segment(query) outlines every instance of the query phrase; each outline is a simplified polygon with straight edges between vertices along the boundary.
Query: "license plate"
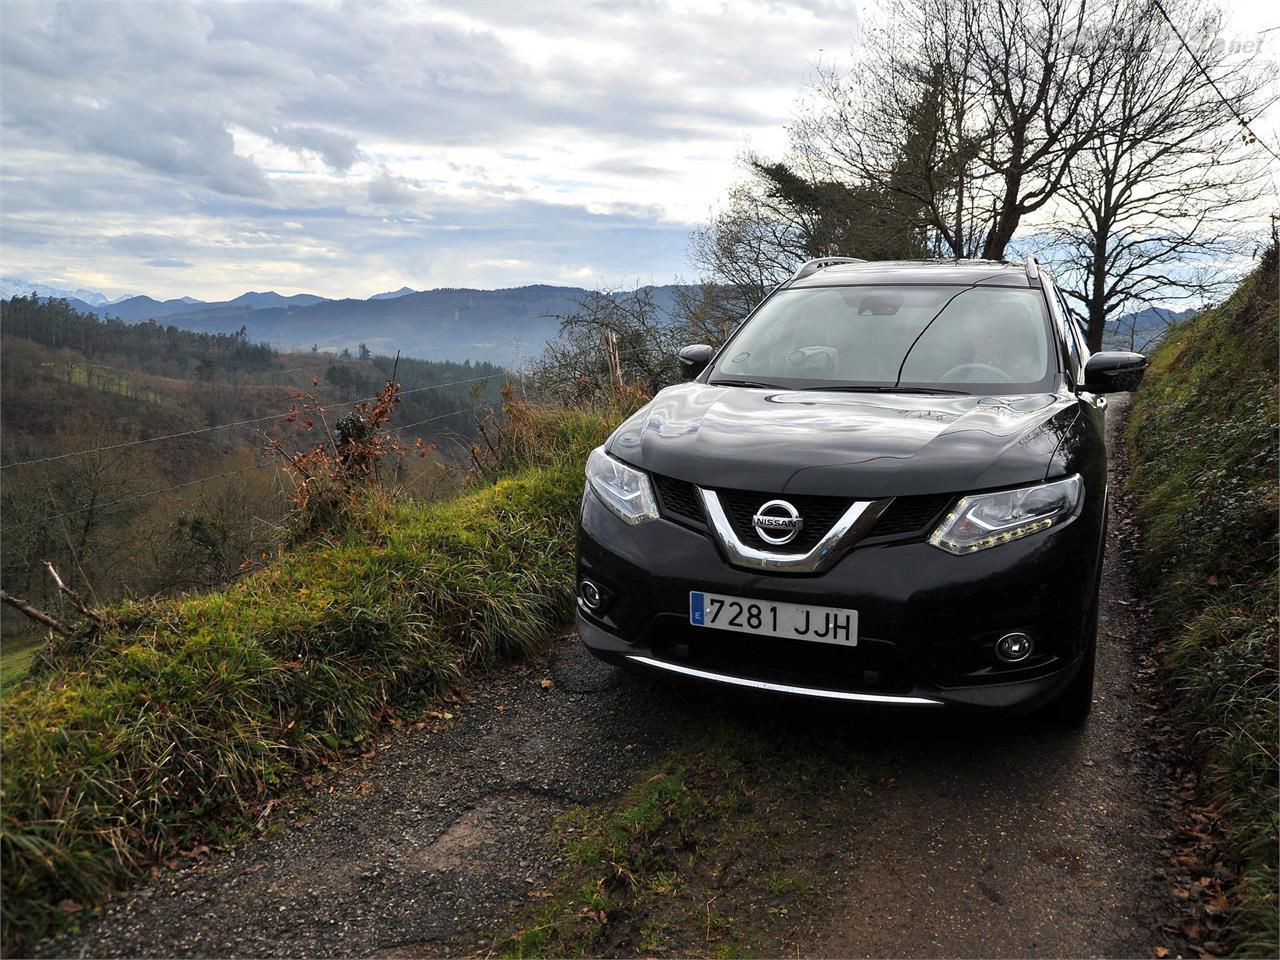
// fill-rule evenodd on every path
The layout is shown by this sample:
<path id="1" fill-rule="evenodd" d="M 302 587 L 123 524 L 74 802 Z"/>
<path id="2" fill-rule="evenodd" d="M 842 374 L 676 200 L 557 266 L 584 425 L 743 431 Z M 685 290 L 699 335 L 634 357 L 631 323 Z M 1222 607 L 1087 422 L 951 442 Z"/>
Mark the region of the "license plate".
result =
<path id="1" fill-rule="evenodd" d="M 765 636 L 857 646 L 857 611 L 853 610 L 785 603 L 778 603 L 693 591 L 690 595 L 689 623 L 694 626 L 741 632 Z"/>

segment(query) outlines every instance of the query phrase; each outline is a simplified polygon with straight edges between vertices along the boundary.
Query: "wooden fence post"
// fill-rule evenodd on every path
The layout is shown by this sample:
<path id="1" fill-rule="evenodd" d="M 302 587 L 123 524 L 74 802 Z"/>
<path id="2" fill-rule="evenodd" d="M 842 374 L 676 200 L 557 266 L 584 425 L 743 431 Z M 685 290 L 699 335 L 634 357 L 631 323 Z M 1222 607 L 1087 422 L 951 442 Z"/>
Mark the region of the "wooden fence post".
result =
<path id="1" fill-rule="evenodd" d="M 613 389 L 616 395 L 620 396 L 623 392 L 623 384 L 619 353 L 618 352 L 616 333 L 610 329 L 605 331 L 605 351 Z"/>

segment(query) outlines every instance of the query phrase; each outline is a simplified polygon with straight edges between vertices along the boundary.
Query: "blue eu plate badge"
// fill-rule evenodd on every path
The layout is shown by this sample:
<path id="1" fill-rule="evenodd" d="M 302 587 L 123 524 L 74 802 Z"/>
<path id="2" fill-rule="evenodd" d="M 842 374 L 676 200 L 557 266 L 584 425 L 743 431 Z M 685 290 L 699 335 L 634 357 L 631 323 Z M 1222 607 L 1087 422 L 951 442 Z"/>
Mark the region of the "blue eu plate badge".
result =
<path id="1" fill-rule="evenodd" d="M 699 592 L 690 592 L 690 621 L 691 625 L 704 626 L 705 624 L 704 594 Z"/>

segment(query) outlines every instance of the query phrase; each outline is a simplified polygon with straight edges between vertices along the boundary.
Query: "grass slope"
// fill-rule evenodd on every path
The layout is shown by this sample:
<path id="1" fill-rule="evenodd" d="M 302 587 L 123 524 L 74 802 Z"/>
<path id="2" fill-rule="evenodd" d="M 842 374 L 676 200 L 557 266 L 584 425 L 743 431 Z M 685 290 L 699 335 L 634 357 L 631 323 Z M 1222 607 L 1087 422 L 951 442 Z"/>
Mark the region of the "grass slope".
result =
<path id="1" fill-rule="evenodd" d="M 1273 245 L 1259 267 L 1226 302 L 1174 328 L 1154 355 L 1146 382 L 1136 399 L 1128 434 L 1136 465 L 1129 487 L 1136 496 L 1143 541 L 1142 574 L 1155 595 L 1160 624 L 1168 638 L 1164 662 L 1174 689 L 1175 715 L 1206 762 L 1206 779 L 1219 806 L 1230 847 L 1243 870 L 1235 895 L 1233 922 L 1239 951 L 1267 956 L 1277 955 L 1277 834 L 1279 830 L 1277 784 L 1277 446 L 1277 251 Z"/>
<path id="2" fill-rule="evenodd" d="M 253 806 L 277 789 L 298 768 L 362 739 L 391 708 L 445 687 L 473 663 L 538 647 L 567 617 L 571 602 L 574 519 L 582 487 L 581 466 L 590 447 L 607 436 L 611 415 L 523 410 L 519 424 L 522 447 L 496 466 L 494 483 L 449 502 L 421 506 L 370 501 L 354 513 L 344 530 L 293 550 L 262 571 L 220 592 L 116 607 L 103 634 L 54 669 L 4 690 L 2 776 L 3 938 L 6 955 L 69 923 L 79 905 L 97 903 L 158 857 L 172 856 L 203 837 L 233 834 Z"/>
<path id="3" fill-rule="evenodd" d="M 846 839 L 853 792 L 867 775 L 861 757 L 822 736 L 763 727 L 748 720 L 713 718 L 682 731 L 683 743 L 641 775 L 624 797 L 596 805 L 570 809 L 556 823 L 564 866 L 540 904 L 503 921 L 519 928 L 496 935 L 489 953 L 507 957 L 670 956 L 744 957 L 761 950 L 763 955 L 789 955 L 780 948 L 795 945 L 796 921 L 821 911 L 826 863 L 821 853 Z"/>

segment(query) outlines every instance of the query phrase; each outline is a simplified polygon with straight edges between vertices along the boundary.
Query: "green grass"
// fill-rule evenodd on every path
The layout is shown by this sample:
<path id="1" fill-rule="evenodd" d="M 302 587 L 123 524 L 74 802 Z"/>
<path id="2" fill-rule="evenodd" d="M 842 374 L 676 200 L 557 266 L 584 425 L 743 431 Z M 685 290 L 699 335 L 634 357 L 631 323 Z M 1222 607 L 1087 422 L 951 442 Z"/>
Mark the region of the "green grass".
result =
<path id="1" fill-rule="evenodd" d="M 2 790 L 3 942 L 6 955 L 75 922 L 57 903 L 96 904 L 152 863 L 211 835 L 233 835 L 256 805 L 280 789 L 297 769 L 362 740 L 380 723 L 388 709 L 447 687 L 474 665 L 535 650 L 564 623 L 571 608 L 574 519 L 582 487 L 581 466 L 590 447 L 607 436 L 613 415 L 520 410 L 525 452 L 505 454 L 492 482 L 450 502 L 420 505 L 371 498 L 353 510 L 341 530 L 292 549 L 267 568 L 217 593 L 117 606 L 100 636 L 52 670 L 6 687 L 2 708 Z"/>
<path id="2" fill-rule="evenodd" d="M 36 653 L 40 648 L 42 640 L 24 638 L 19 640 L 5 640 L 0 647 L 0 690 L 5 689 L 25 676 Z"/>
<path id="3" fill-rule="evenodd" d="M 517 957 L 584 956 L 600 947 L 611 914 L 646 896 L 669 896 L 683 885 L 680 879 L 686 856 L 718 841 L 730 819 L 744 807 L 749 789 L 746 754 L 738 738 L 721 728 L 710 732 L 705 747 L 675 752 L 640 776 L 638 783 L 615 805 L 576 808 L 559 819 L 557 834 L 571 838 L 563 848 L 569 865 L 550 897 L 519 931 L 498 946 L 503 955 Z M 648 922 L 644 931 L 647 948 L 658 953 L 666 947 L 670 924 L 661 920 Z"/>
<path id="4" fill-rule="evenodd" d="M 1206 781 L 1221 812 L 1223 830 L 1243 875 L 1232 896 L 1231 934 L 1240 954 L 1275 956 L 1280 950 L 1277 893 L 1278 776 L 1277 589 L 1277 313 L 1276 250 L 1273 246 L 1257 269 L 1226 302 L 1175 328 L 1152 358 L 1151 369 L 1135 401 L 1128 437 L 1136 466 L 1128 487 L 1136 498 L 1142 538 L 1141 574 L 1154 595 L 1159 626 L 1167 639 L 1162 652 L 1176 717 L 1205 763 Z"/>
<path id="5" fill-rule="evenodd" d="M 159 403 L 163 400 L 161 394 L 150 386 L 135 386 L 127 376 L 98 365 L 87 366 L 76 364 L 70 368 L 70 381 L 81 386 L 91 387 L 125 396 L 135 396 L 153 403 Z M 97 371 L 97 378 L 90 376 Z"/>
<path id="6" fill-rule="evenodd" d="M 633 786 L 618 800 L 570 810 L 559 819 L 555 833 L 561 837 L 565 867 L 542 904 L 515 920 L 518 930 L 498 937 L 493 950 L 507 957 L 610 955 L 619 927 L 624 943 L 638 943 L 648 955 L 697 955 L 738 957 L 750 955 L 739 926 L 760 918 L 739 914 L 754 909 L 737 902 L 733 892 L 720 886 L 719 872 L 731 858 L 739 871 L 764 876 L 768 893 L 800 913 L 815 899 L 814 878 L 794 876 L 781 869 L 779 851 L 798 827 L 788 805 L 803 801 L 807 815 L 844 803 L 843 789 L 860 780 L 856 756 L 830 756 L 830 747 L 718 718 L 691 726 L 682 745 L 639 775 Z"/>

